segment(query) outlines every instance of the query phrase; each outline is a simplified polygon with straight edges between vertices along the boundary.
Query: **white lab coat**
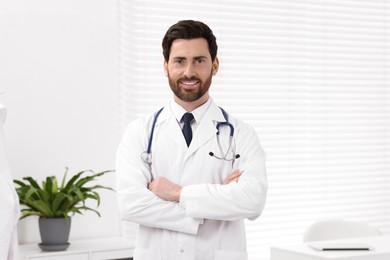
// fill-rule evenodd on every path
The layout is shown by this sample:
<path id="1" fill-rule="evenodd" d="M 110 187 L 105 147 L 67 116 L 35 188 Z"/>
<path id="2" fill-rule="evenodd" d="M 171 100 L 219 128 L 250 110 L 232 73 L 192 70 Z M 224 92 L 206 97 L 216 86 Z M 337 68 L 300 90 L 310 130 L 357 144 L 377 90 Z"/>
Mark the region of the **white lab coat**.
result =
<path id="1" fill-rule="evenodd" d="M 14 259 L 17 241 L 16 228 L 19 216 L 19 205 L 18 198 L 13 183 L 6 155 L 5 144 L 3 133 L 3 122 L 5 121 L 6 113 L 5 107 L 0 102 L 0 209 L 0 260 L 10 260 Z"/>
<path id="2" fill-rule="evenodd" d="M 118 148 L 116 169 L 117 175 L 117 196 L 122 220 L 138 223 L 139 227 L 134 255 L 134 260 L 172 260 L 176 259 L 195 260 L 247 260 L 244 218 L 256 219 L 264 208 L 267 189 L 267 181 L 265 169 L 265 155 L 254 129 L 248 125 L 229 116 L 229 121 L 234 127 L 233 151 L 241 157 L 233 162 L 217 159 L 209 155 L 210 151 L 221 157 L 216 138 L 216 123 L 225 121 L 220 108 L 211 100 L 211 104 L 194 133 L 192 141 L 188 149 L 180 128 L 168 104 L 157 119 L 152 146 L 153 161 L 150 166 L 141 159 L 140 154 L 146 150 L 153 121 L 153 115 L 135 121 L 130 123 Z M 165 201 L 157 197 L 146 188 L 149 182 L 159 176 L 163 176 L 183 187 L 179 203 Z M 222 185 L 223 181 L 235 169 L 245 170 L 238 183 Z M 224 125 L 221 129 L 220 140 L 225 153 L 228 146 L 229 128 Z"/>

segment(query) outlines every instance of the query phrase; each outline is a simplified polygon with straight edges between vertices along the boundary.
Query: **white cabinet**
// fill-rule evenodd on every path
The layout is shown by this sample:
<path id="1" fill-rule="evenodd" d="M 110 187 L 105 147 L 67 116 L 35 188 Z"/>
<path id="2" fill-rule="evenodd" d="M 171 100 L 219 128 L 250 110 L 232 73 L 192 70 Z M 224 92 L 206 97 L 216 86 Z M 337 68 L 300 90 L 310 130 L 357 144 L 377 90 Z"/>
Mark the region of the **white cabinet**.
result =
<path id="1" fill-rule="evenodd" d="M 88 253 L 84 253 L 82 254 L 73 254 L 59 255 L 57 254 L 49 256 L 50 255 L 44 255 L 44 254 L 32 256 L 28 256 L 25 258 L 23 259 L 36 260 L 71 260 L 69 259 L 76 260 L 90 260 L 89 255 Z"/>
<path id="2" fill-rule="evenodd" d="M 16 260 L 104 260 L 125 259 L 129 259 L 133 256 L 134 246 L 134 241 L 120 237 L 109 237 L 111 238 L 88 239 L 84 240 L 70 241 L 70 245 L 68 249 L 64 251 L 48 252 L 41 251 L 37 244 L 31 244 L 19 245 L 18 247 Z"/>
<path id="3" fill-rule="evenodd" d="M 128 250 L 116 250 L 114 251 L 97 252 L 93 252 L 92 254 L 92 258 L 89 259 L 98 260 L 115 259 L 115 260 L 124 258 L 129 259 L 132 255 L 133 257 L 133 252 L 132 250 L 130 256 Z"/>

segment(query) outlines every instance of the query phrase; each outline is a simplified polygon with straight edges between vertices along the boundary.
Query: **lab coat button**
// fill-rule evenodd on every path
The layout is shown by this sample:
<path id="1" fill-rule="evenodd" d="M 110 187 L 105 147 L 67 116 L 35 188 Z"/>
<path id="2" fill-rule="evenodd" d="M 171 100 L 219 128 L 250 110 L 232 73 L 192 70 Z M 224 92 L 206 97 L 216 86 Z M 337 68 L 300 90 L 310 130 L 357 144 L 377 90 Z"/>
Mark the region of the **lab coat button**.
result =
<path id="1" fill-rule="evenodd" d="M 179 253 L 180 251 L 180 253 L 184 253 L 184 249 L 180 249 Z"/>

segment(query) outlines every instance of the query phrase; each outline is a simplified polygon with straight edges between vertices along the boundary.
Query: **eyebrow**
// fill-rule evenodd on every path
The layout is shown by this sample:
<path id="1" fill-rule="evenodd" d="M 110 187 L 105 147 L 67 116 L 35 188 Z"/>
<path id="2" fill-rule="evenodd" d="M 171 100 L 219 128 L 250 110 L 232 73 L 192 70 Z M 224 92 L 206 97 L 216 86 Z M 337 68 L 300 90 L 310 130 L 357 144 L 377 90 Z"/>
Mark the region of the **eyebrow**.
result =
<path id="1" fill-rule="evenodd" d="M 199 59 L 207 59 L 207 57 L 205 56 L 197 56 L 193 58 L 196 60 Z"/>
<path id="2" fill-rule="evenodd" d="M 194 59 L 192 60 L 207 59 L 207 57 L 205 56 L 196 56 L 192 58 Z M 173 59 L 187 60 L 187 59 L 186 57 L 178 56 L 177 57 L 173 57 Z"/>

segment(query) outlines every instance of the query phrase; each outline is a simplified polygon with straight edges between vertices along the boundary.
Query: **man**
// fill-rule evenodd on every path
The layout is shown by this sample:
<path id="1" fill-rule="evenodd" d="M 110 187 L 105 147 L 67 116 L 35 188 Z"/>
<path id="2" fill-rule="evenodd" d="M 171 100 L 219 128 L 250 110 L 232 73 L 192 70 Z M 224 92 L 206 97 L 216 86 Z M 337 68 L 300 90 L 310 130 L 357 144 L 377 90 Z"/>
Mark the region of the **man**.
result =
<path id="1" fill-rule="evenodd" d="M 139 227 L 134 255 L 134 260 L 157 260 L 164 259 L 209 260 L 220 259 L 247 260 L 244 218 L 255 220 L 264 208 L 267 189 L 267 182 L 265 170 L 265 155 L 253 128 L 234 118 L 216 105 L 209 95 L 209 90 L 213 77 L 218 71 L 219 66 L 216 39 L 209 27 L 202 22 L 188 20 L 177 23 L 169 28 L 163 40 L 164 69 L 173 93 L 173 99 L 158 113 L 134 121 L 130 123 L 118 148 L 117 161 L 117 195 L 122 220 L 138 223 Z"/>

